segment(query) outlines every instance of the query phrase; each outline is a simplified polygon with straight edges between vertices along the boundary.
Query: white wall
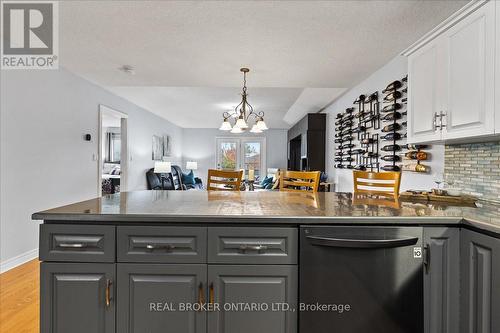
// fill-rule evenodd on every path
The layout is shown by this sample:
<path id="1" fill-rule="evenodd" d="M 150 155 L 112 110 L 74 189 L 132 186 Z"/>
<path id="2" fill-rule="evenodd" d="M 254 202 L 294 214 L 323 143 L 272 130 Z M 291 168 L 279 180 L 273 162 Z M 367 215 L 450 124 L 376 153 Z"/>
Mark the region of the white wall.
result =
<path id="1" fill-rule="evenodd" d="M 407 58 L 402 56 L 398 56 L 356 86 L 349 90 L 338 99 L 323 112 L 328 113 L 327 120 L 327 172 L 331 181 L 337 183 L 337 192 L 352 192 L 353 188 L 352 170 L 334 168 L 334 157 L 336 144 L 334 142 L 335 115 L 349 107 L 353 107 L 353 102 L 359 95 L 363 94 L 367 95 L 379 90 L 379 96 L 382 96 L 382 90 L 391 82 L 395 80 L 399 80 L 407 74 Z M 433 174 L 437 172 L 443 172 L 444 168 L 444 145 L 433 145 L 431 150 L 425 150 L 431 153 L 432 159 L 426 163 L 432 170 L 431 174 L 420 174 L 409 172 L 403 172 L 401 190 L 412 189 L 429 189 L 435 186 L 433 179 Z"/>
<path id="2" fill-rule="evenodd" d="M 0 257 L 2 271 L 35 254 L 38 243 L 38 224 L 31 220 L 31 213 L 95 197 L 97 193 L 97 162 L 92 156 L 97 154 L 98 116 L 98 104 L 104 104 L 128 115 L 129 147 L 130 155 L 128 183 L 129 190 L 146 189 L 145 171 L 153 166 L 151 155 L 153 134 L 168 134 L 172 137 L 173 163 L 181 162 L 182 129 L 163 119 L 65 70 L 31 70 L 1 71 L 1 151 L 0 234 Z M 82 139 L 85 133 L 92 133 L 93 141 L 88 143 Z"/>
<path id="3" fill-rule="evenodd" d="M 185 161 L 198 161 L 198 170 L 194 172 L 196 176 L 201 178 L 205 185 L 208 169 L 216 167 L 216 158 L 215 153 L 217 137 L 249 137 L 253 136 L 266 138 L 266 160 L 267 168 L 273 167 L 278 168 L 286 168 L 287 164 L 287 130 L 283 129 L 271 129 L 259 134 L 246 133 L 234 135 L 230 133 L 220 131 L 217 129 L 183 129 L 183 163 L 182 168 L 185 169 Z"/>

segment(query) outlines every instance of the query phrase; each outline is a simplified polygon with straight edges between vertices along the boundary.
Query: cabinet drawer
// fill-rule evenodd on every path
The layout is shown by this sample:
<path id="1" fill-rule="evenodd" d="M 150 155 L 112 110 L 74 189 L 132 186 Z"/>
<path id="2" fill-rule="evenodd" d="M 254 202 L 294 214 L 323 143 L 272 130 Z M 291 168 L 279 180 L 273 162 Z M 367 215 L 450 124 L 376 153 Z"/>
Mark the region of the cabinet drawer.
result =
<path id="1" fill-rule="evenodd" d="M 42 224 L 40 227 L 40 252 L 39 256 L 41 261 L 55 261 L 96 262 L 115 262 L 115 227 L 111 226 L 77 225 Z"/>
<path id="2" fill-rule="evenodd" d="M 215 227 L 208 230 L 208 259 L 209 263 L 226 263 L 249 264 L 296 264 L 298 243 L 297 236 L 297 230 L 293 228 L 265 228 L 243 227 Z"/>
<path id="3" fill-rule="evenodd" d="M 141 262 L 176 263 L 206 263 L 207 228 L 198 227 L 137 227 L 118 227 L 117 232 L 118 236 L 117 257 L 119 262 Z"/>

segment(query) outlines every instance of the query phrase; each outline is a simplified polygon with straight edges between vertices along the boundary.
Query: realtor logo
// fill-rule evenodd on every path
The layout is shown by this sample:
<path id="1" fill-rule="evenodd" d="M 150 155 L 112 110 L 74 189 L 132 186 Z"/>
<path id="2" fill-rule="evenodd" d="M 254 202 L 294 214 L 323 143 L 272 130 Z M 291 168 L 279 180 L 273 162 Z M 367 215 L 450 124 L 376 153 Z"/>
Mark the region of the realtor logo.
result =
<path id="1" fill-rule="evenodd" d="M 54 1 L 39 1 L 35 2 L 17 1 L 2 1 L 2 32 L 1 55 L 1 69 L 58 69 L 58 3 Z"/>

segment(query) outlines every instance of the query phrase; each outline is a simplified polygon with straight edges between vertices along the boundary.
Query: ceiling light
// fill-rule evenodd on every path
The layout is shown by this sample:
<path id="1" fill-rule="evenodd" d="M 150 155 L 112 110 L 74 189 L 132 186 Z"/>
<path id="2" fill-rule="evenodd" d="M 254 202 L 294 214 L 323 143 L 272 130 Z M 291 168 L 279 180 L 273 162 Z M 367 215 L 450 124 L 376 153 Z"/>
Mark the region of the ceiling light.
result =
<path id="1" fill-rule="evenodd" d="M 220 130 L 225 131 L 229 131 L 233 128 L 232 127 L 230 123 L 226 118 L 221 125 L 219 129 Z"/>
<path id="2" fill-rule="evenodd" d="M 237 118 L 237 119 L 232 127 L 231 133 L 242 133 L 245 128 L 246 130 L 249 126 L 248 122 L 251 116 L 256 123 L 252 127 L 252 131 L 250 132 L 256 133 L 257 128 L 261 132 L 268 129 L 268 128 L 263 119 L 264 115 L 264 111 L 256 112 L 253 109 L 253 108 L 247 100 L 246 74 L 249 72 L 249 68 L 242 68 L 239 70 L 243 73 L 244 79 L 243 77 L 242 99 L 240 103 L 235 107 L 234 112 L 227 112 L 227 111 L 223 113 L 223 122 L 219 130 L 227 130 L 231 129 L 231 123 L 228 121 L 232 118 Z"/>
<path id="3" fill-rule="evenodd" d="M 234 126 L 230 132 L 234 134 L 239 134 L 244 132 L 241 128 Z"/>

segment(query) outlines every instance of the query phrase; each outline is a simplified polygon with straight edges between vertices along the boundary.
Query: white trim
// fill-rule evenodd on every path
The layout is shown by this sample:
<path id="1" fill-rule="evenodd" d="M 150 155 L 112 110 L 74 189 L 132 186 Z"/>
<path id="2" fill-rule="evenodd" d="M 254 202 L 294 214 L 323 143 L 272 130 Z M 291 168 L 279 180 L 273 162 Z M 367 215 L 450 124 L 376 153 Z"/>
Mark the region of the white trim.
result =
<path id="1" fill-rule="evenodd" d="M 8 271 L 25 263 L 34 259 L 38 258 L 38 255 L 39 249 L 37 248 L 14 257 L 6 260 L 0 263 L 0 273 L 3 273 Z"/>
<path id="2" fill-rule="evenodd" d="M 482 6 L 490 0 L 472 0 L 465 5 L 422 37 L 410 46 L 400 53 L 405 57 L 410 55 L 446 31 L 463 19 Z"/>
<path id="3" fill-rule="evenodd" d="M 127 191 L 128 185 L 128 171 L 129 161 L 128 138 L 128 115 L 124 113 L 111 108 L 103 104 L 99 104 L 98 117 L 98 157 L 97 170 L 98 174 L 97 183 L 97 196 L 102 197 L 102 191 L 101 184 L 102 180 L 103 158 L 102 141 L 104 138 L 104 134 L 102 131 L 102 119 L 104 114 L 112 115 L 121 119 L 121 156 L 120 167 L 121 171 L 120 182 L 120 191 Z"/>

